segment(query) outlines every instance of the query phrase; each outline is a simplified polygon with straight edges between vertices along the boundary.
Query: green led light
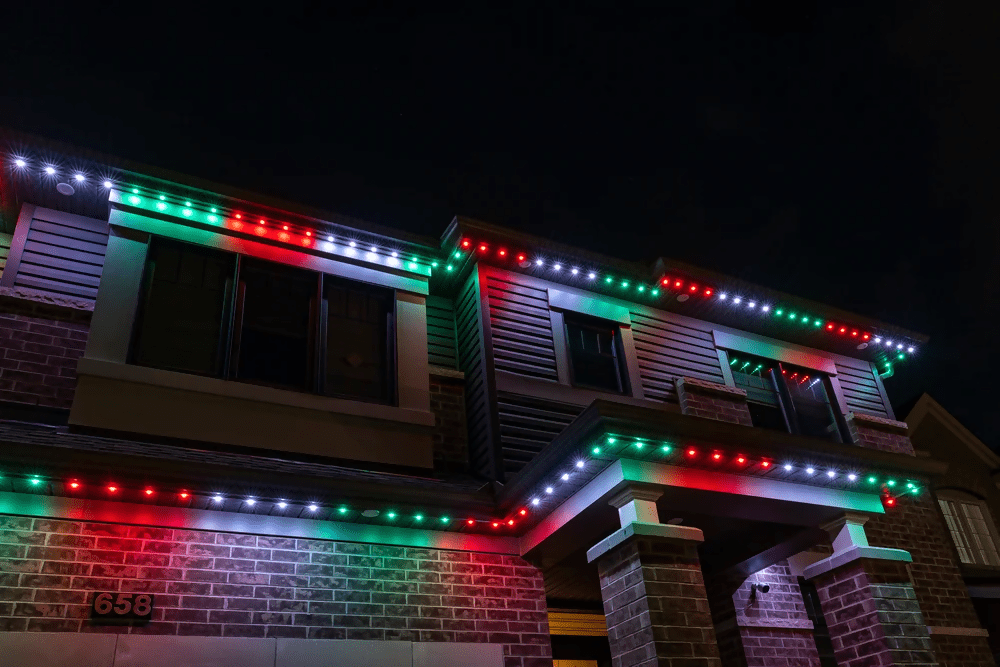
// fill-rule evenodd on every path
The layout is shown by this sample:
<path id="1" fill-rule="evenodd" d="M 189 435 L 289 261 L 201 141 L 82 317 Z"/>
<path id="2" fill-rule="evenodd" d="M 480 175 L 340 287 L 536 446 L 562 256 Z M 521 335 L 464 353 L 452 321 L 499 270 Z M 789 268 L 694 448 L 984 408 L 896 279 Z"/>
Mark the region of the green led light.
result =
<path id="1" fill-rule="evenodd" d="M 610 445 L 615 443 L 616 441 L 617 440 L 613 437 L 609 437 L 607 440 L 608 444 Z"/>
<path id="2" fill-rule="evenodd" d="M 413 262 L 410 262 L 408 265 L 409 269 L 413 270 L 417 269 L 417 264 Z"/>
<path id="3" fill-rule="evenodd" d="M 449 517 L 445 516 L 441 516 L 440 521 L 443 523 L 447 523 L 450 521 Z"/>
<path id="4" fill-rule="evenodd" d="M 439 263 L 435 261 L 431 263 L 432 268 L 437 268 L 439 265 Z"/>
<path id="5" fill-rule="evenodd" d="M 907 488 L 912 489 L 914 488 L 914 484 L 911 482 L 909 482 L 906 484 Z"/>
<path id="6" fill-rule="evenodd" d="M 341 514 L 346 514 L 348 511 L 349 510 L 345 507 L 340 507 L 337 511 Z"/>
<path id="7" fill-rule="evenodd" d="M 194 212 L 190 209 L 186 208 L 182 210 L 183 215 L 187 217 L 190 217 L 193 213 Z"/>
<path id="8" fill-rule="evenodd" d="M 629 282 L 627 281 L 622 281 L 621 286 L 623 287 L 621 288 L 626 288 L 629 286 Z"/>
<path id="9" fill-rule="evenodd" d="M 166 201 L 164 200 L 166 199 L 164 195 L 159 195 L 159 199 L 162 201 Z"/>
<path id="10" fill-rule="evenodd" d="M 161 211 L 165 210 L 167 208 L 167 204 L 161 202 L 156 204 L 156 208 Z"/>
<path id="11" fill-rule="evenodd" d="M 133 195 L 128 198 L 128 199 L 131 204 L 135 205 L 139 205 L 141 202 L 141 198 L 137 196 Z"/>
<path id="12" fill-rule="evenodd" d="M 192 206 L 192 203 L 189 201 L 185 201 L 185 203 L 184 205 L 188 207 Z"/>
<path id="13" fill-rule="evenodd" d="M 411 261 L 416 262 L 418 261 L 418 257 L 414 256 L 412 258 L 411 256 Z"/>
<path id="14" fill-rule="evenodd" d="M 914 486 L 912 489 L 912 493 L 916 494 L 920 492 L 919 488 L 918 488 Z"/>
<path id="15" fill-rule="evenodd" d="M 868 478 L 868 482 L 872 484 L 875 484 L 877 481 L 876 477 L 872 477 L 874 476 Z"/>
<path id="16" fill-rule="evenodd" d="M 41 484 L 42 480 L 36 478 L 33 478 L 29 480 L 32 485 L 37 485 Z"/>
<path id="17" fill-rule="evenodd" d="M 663 452 L 668 453 L 671 451 L 671 447 L 668 445 L 663 445 L 661 449 Z"/>
<path id="18" fill-rule="evenodd" d="M 651 291 L 651 295 L 655 297 L 659 295 L 659 291 L 658 289 L 654 289 L 652 290 Z"/>
<path id="19" fill-rule="evenodd" d="M 644 292 L 645 290 L 645 286 L 641 285 L 638 286 L 638 291 L 640 292 Z"/>
<path id="20" fill-rule="evenodd" d="M 449 264 L 448 266 L 447 264 L 446 270 L 449 272 L 453 271 L 453 266 Z"/>
<path id="21" fill-rule="evenodd" d="M 779 316 L 783 314 L 783 310 L 779 309 L 775 311 L 775 315 Z"/>
<path id="22" fill-rule="evenodd" d="M 138 194 L 139 192 L 140 191 L 136 188 L 133 188 L 132 191 L 133 194 Z"/>
<path id="23" fill-rule="evenodd" d="M 730 362 L 730 366 L 732 366 L 739 362 L 737 358 L 733 358 Z"/>
<path id="24" fill-rule="evenodd" d="M 817 319 L 817 320 L 814 321 L 814 325 L 815 327 L 819 327 L 822 326 L 822 321 Z"/>
<path id="25" fill-rule="evenodd" d="M 642 442 L 638 441 L 635 444 L 636 448 L 638 449 L 642 449 L 644 445 Z"/>
<path id="26" fill-rule="evenodd" d="M 804 315 L 803 315 L 801 319 L 803 322 L 807 322 L 809 321 L 809 317 Z"/>
<path id="27" fill-rule="evenodd" d="M 460 258 L 462 257 L 462 253 L 460 251 L 456 251 L 454 254 L 455 259 L 456 258 Z"/>
<path id="28" fill-rule="evenodd" d="M 906 356 L 902 353 L 900 353 L 897 355 L 897 359 L 901 360 L 905 360 Z"/>
<path id="29" fill-rule="evenodd" d="M 891 480 L 887 480 L 887 485 L 891 487 L 895 486 L 896 482 L 895 481 L 890 479 Z"/>
<path id="30" fill-rule="evenodd" d="M 216 207 L 213 207 L 210 209 L 211 213 L 216 213 L 218 212 Z"/>
<path id="31" fill-rule="evenodd" d="M 611 276 L 607 276 L 605 279 L 605 283 L 606 283 L 610 284 L 613 280 Z"/>
<path id="32" fill-rule="evenodd" d="M 601 450 L 600 449 L 599 447 L 595 447 L 592 449 L 592 453 L 595 455 L 599 455 Z"/>
<path id="33" fill-rule="evenodd" d="M 387 514 L 387 518 L 391 520 L 396 518 L 396 516 L 397 516 L 395 512 L 388 512 Z"/>
<path id="34" fill-rule="evenodd" d="M 791 319 L 795 319 L 796 318 L 796 314 L 794 312 L 790 312 L 788 316 L 790 320 Z"/>
<path id="35" fill-rule="evenodd" d="M 421 522 L 423 519 L 423 515 L 418 514 L 414 516 L 414 520 L 418 522 Z"/>
<path id="36" fill-rule="evenodd" d="M 218 222 L 219 218 L 215 215 L 211 215 L 207 216 L 207 221 L 214 223 Z"/>

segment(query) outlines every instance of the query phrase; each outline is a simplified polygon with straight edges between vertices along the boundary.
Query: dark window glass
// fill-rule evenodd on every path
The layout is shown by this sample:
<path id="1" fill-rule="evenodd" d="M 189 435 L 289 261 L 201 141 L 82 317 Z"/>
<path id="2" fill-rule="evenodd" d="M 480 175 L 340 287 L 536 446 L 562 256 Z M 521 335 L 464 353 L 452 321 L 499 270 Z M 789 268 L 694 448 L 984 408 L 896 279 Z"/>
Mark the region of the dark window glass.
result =
<path id="1" fill-rule="evenodd" d="M 233 280 L 235 276 L 236 256 L 197 246 L 155 239 L 148 253 L 143 297 L 136 328 L 132 354 L 134 364 L 197 374 L 218 375 L 222 372 L 227 342 Z"/>
<path id="2" fill-rule="evenodd" d="M 276 264 L 247 260 L 240 267 L 240 306 L 238 314 L 238 337 L 234 348 L 236 363 L 235 377 L 239 380 L 301 390 L 312 389 L 315 336 L 315 310 L 319 286 L 317 274 Z"/>
<path id="3" fill-rule="evenodd" d="M 813 624 L 813 634 L 819 657 L 821 667 L 837 667 L 838 663 L 835 658 L 831 637 L 821 607 L 820 599 L 815 585 L 805 578 L 799 577 L 798 581 L 806 612 L 809 619 Z"/>
<path id="4" fill-rule="evenodd" d="M 737 353 L 730 353 L 730 365 L 735 385 L 746 390 L 748 406 L 753 425 L 788 432 L 824 438 L 842 442 L 840 427 L 830 400 L 826 377 L 813 371 Z"/>
<path id="5" fill-rule="evenodd" d="M 617 325 L 600 320 L 567 314 L 565 320 L 573 385 L 618 393 L 624 392 L 623 374 L 620 366 L 619 343 L 620 333 Z"/>
<path id="6" fill-rule="evenodd" d="M 394 367 L 390 342 L 395 341 L 392 335 L 394 299 L 392 291 L 325 276 L 323 295 L 324 300 L 326 353 L 323 390 L 325 394 L 355 397 L 384 402 L 391 400 L 392 388 L 390 369 Z"/>

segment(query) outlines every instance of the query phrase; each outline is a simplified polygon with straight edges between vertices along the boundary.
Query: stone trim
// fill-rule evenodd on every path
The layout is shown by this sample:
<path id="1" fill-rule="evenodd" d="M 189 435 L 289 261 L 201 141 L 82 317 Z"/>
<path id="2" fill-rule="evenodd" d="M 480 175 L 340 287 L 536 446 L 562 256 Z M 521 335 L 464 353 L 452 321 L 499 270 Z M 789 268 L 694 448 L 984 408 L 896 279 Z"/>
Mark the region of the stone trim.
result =
<path id="1" fill-rule="evenodd" d="M 990 633 L 986 630 L 981 628 L 955 627 L 927 626 L 927 630 L 930 635 L 946 635 L 957 636 L 980 637 L 988 637 Z"/>
<path id="2" fill-rule="evenodd" d="M 28 288 L 16 287 L 0 287 L 0 300 L 7 300 L 26 301 L 34 304 L 79 312 L 92 313 L 94 308 L 94 301 L 55 294 Z"/>
<path id="3" fill-rule="evenodd" d="M 466 375 L 460 370 L 434 365 L 429 365 L 429 371 L 430 375 L 435 376 L 464 380 Z"/>
<path id="4" fill-rule="evenodd" d="M 587 553 L 588 562 L 593 562 L 619 545 L 634 537 L 649 537 L 664 540 L 684 542 L 704 542 L 703 532 L 699 529 L 686 526 L 633 522 L 611 534 L 611 535 L 589 549 Z"/>
<path id="5" fill-rule="evenodd" d="M 851 412 L 847 416 L 847 420 L 853 420 L 854 422 L 867 428 L 901 434 L 902 435 L 908 435 L 908 425 L 904 422 L 861 413 Z"/>
<path id="6" fill-rule="evenodd" d="M 806 579 L 812 579 L 861 559 L 893 561 L 907 563 L 911 563 L 913 560 L 911 555 L 906 550 L 875 547 L 867 547 L 856 546 L 836 553 L 805 568 L 803 573 Z"/>
<path id="7" fill-rule="evenodd" d="M 759 628 L 795 631 L 799 630 L 812 632 L 814 628 L 813 622 L 807 619 L 789 619 L 754 617 L 738 614 L 737 616 L 715 624 L 716 633 L 718 634 L 736 627 Z"/>
<path id="8" fill-rule="evenodd" d="M 712 382 L 690 377 L 684 377 L 675 379 L 675 384 L 677 392 L 687 391 L 695 393 L 706 394 L 714 394 L 724 396 L 735 401 L 746 400 L 746 391 L 739 388 Z"/>

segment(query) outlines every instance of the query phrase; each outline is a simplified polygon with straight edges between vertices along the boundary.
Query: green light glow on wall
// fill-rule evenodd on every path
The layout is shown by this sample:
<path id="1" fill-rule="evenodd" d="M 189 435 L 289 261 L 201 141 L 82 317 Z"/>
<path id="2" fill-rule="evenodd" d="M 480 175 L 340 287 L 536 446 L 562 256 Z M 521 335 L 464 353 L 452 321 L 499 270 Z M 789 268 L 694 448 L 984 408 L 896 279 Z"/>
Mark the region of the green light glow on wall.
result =
<path id="1" fill-rule="evenodd" d="M 592 450 L 592 453 L 595 455 L 599 455 L 601 450 L 600 449 L 600 448 L 595 446 Z"/>

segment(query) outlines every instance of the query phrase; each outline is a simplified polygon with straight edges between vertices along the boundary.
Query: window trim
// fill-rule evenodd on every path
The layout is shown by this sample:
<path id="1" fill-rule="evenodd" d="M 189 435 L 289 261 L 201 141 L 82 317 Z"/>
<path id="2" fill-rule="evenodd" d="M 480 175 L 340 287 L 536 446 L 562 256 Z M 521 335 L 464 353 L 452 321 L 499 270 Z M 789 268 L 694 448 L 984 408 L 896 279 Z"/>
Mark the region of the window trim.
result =
<path id="1" fill-rule="evenodd" d="M 573 387 L 578 389 L 622 396 L 631 395 L 631 384 L 629 380 L 629 373 L 625 350 L 625 341 L 622 332 L 623 327 L 620 323 L 586 314 L 573 312 L 572 315 L 576 316 L 583 320 L 588 320 L 595 325 L 602 322 L 613 328 L 618 333 L 614 338 L 614 356 L 618 373 L 619 387 L 618 391 L 614 391 L 601 387 L 578 383 L 576 379 L 572 355 L 569 343 L 569 324 L 563 316 L 562 338 L 565 346 L 568 365 L 569 384 Z"/>
<path id="2" fill-rule="evenodd" d="M 987 503 L 983 500 L 968 492 L 957 490 L 937 490 L 935 494 L 938 504 L 938 509 L 941 514 L 950 538 L 958 556 L 960 566 L 993 568 L 1000 569 L 1000 534 L 994 517 Z M 961 505 L 970 505 L 977 506 L 982 514 L 998 560 L 996 564 L 985 563 L 980 550 L 973 545 L 973 533 Z M 954 516 L 958 523 L 962 537 L 969 543 L 969 549 L 974 562 L 968 563 L 962 561 L 960 551 L 950 526 L 945 518 L 941 503 L 950 503 L 955 512 Z"/>

